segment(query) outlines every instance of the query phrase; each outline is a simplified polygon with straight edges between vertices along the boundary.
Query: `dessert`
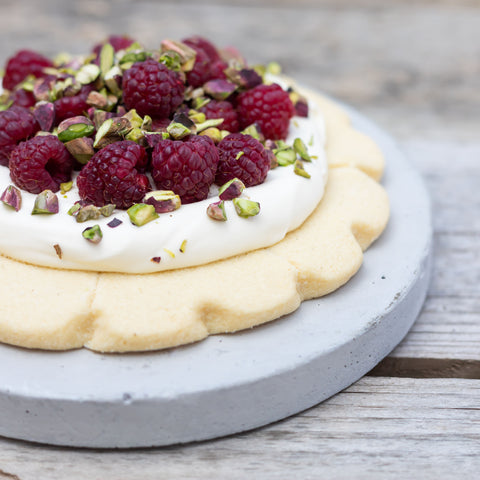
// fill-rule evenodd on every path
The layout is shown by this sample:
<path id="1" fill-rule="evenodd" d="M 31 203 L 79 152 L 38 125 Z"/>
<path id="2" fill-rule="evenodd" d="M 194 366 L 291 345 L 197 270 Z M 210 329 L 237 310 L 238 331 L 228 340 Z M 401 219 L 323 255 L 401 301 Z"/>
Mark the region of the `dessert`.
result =
<path id="1" fill-rule="evenodd" d="M 2 132 L 0 147 L 4 160 L 0 172 L 0 187 L 4 205 L 0 205 L 0 276 L 3 280 L 0 341 L 33 348 L 64 349 L 84 346 L 99 351 L 151 350 L 193 342 L 214 333 L 236 331 L 269 321 L 296 309 L 302 300 L 326 294 L 346 282 L 361 267 L 362 251 L 381 234 L 388 217 L 388 199 L 378 182 L 383 168 L 382 154 L 372 141 L 350 127 L 348 117 L 331 102 L 311 92 L 288 89 L 290 81 L 279 76 L 262 78 L 255 69 L 247 67 L 235 51 L 221 56 L 214 45 L 195 36 L 182 42 L 164 41 L 160 52 L 147 52 L 134 43 L 117 48 L 108 42 L 94 52 L 89 62 L 73 60 L 27 73 L 4 97 L 7 104 L 0 117 L 23 127 L 12 136 Z M 35 104 L 28 106 L 15 104 L 16 91 L 32 89 Z M 42 161 L 39 151 L 47 151 Z"/>

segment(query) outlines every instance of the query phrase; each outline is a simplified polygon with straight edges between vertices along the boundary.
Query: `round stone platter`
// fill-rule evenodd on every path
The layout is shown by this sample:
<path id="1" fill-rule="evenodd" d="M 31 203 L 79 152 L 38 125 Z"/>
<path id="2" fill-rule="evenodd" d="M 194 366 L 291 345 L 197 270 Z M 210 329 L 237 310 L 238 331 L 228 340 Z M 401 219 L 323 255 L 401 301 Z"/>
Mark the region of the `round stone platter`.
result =
<path id="1" fill-rule="evenodd" d="M 377 364 L 402 340 L 417 317 L 425 298 L 430 276 L 432 227 L 428 195 L 419 175 L 409 164 L 392 139 L 358 112 L 346 107 L 356 128 L 371 136 L 381 146 L 386 158 L 386 170 L 382 182 L 388 192 L 391 204 L 391 217 L 385 232 L 366 253 L 361 269 L 348 284 L 328 296 L 304 302 L 296 312 L 263 326 L 234 334 L 212 336 L 198 343 L 164 351 L 135 354 L 97 354 L 86 349 L 64 352 L 32 351 L 0 344 L 0 436 L 65 446 L 112 448 L 161 446 L 215 438 L 255 428 L 288 417 L 319 403 L 355 382 Z"/>

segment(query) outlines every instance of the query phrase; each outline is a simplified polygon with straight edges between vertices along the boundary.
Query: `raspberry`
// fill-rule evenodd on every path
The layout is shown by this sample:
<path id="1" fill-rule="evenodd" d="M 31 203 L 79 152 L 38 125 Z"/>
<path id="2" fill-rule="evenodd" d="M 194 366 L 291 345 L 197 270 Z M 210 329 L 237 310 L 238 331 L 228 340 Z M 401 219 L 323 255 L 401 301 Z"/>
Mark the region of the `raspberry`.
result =
<path id="1" fill-rule="evenodd" d="M 209 80 L 211 79 L 210 64 L 210 59 L 203 49 L 193 46 L 192 46 L 196 51 L 196 56 L 194 65 L 192 70 L 188 72 L 186 76 L 188 84 L 196 88 L 201 86 Z"/>
<path id="2" fill-rule="evenodd" d="M 19 106 L 27 108 L 33 107 L 36 104 L 36 100 L 32 92 L 27 91 L 22 88 L 13 91 L 10 97 L 10 100 L 13 101 L 13 105 Z"/>
<path id="3" fill-rule="evenodd" d="M 175 72 L 170 70 L 164 65 L 152 59 L 136 63 L 124 73 L 123 80 L 123 100 L 128 110 L 135 108 L 137 112 L 140 116 L 148 115 L 155 117 L 169 117 L 183 101 L 185 88 L 179 75 Z"/>
<path id="4" fill-rule="evenodd" d="M 14 106 L 9 109 L 0 112 L 0 165 L 8 166 L 10 154 L 19 142 L 33 136 L 39 129 L 38 125 L 33 115 L 24 107 Z"/>
<path id="5" fill-rule="evenodd" d="M 83 168 L 77 178 L 77 184 L 81 199 L 90 204 L 100 207 L 109 204 L 115 204 L 117 208 L 126 209 L 135 203 L 139 203 L 150 189 L 150 184 L 148 179 L 145 175 L 138 173 L 137 169 L 143 169 L 147 163 L 148 159 L 145 149 L 132 141 L 121 141 L 109 145 L 98 151 Z"/>
<path id="6" fill-rule="evenodd" d="M 114 49 L 115 52 L 126 49 L 132 45 L 136 41 L 131 38 L 127 36 L 111 35 L 101 43 L 95 45 L 92 52 L 98 56 L 99 55 L 104 44 L 110 43 Z"/>
<path id="7" fill-rule="evenodd" d="M 183 44 L 184 43 L 197 51 L 197 48 L 203 50 L 208 57 L 211 62 L 216 62 L 214 61 L 220 60 L 220 57 L 216 47 L 212 43 L 206 39 L 200 36 L 193 36 L 187 38 L 183 40 Z"/>
<path id="8" fill-rule="evenodd" d="M 9 90 L 11 90 L 18 84 L 24 80 L 29 74 L 39 78 L 46 76 L 43 71 L 44 68 L 53 66 L 52 62 L 47 58 L 33 51 L 27 50 L 21 50 L 8 60 L 4 77 L 3 78 L 3 87 Z"/>
<path id="9" fill-rule="evenodd" d="M 172 190 L 181 197 L 182 203 L 191 203 L 207 198 L 210 187 L 214 180 L 217 166 L 219 159 L 218 152 L 212 140 L 205 136 L 191 136 L 185 141 L 163 140 L 155 146 L 152 156 L 152 174 L 156 187 L 163 190 Z"/>
<path id="10" fill-rule="evenodd" d="M 11 178 L 17 186 L 33 194 L 37 194 L 47 189 L 54 191 L 58 191 L 61 183 L 70 181 L 73 168 L 73 160 L 69 153 L 61 141 L 56 136 L 50 135 L 45 136 L 38 136 L 19 144 L 12 152 L 9 164 Z"/>
<path id="11" fill-rule="evenodd" d="M 277 84 L 267 85 L 263 84 L 255 87 L 240 94 L 237 99 L 237 109 L 239 116 L 241 130 L 242 129 L 256 122 L 265 137 L 269 139 L 285 139 L 288 133 L 289 121 L 294 114 L 294 108 L 288 94 Z"/>
<path id="12" fill-rule="evenodd" d="M 86 102 L 89 93 L 92 91 L 93 87 L 88 85 L 82 87 L 78 94 L 71 96 L 66 96 L 59 99 L 54 102 L 55 112 L 55 121 L 57 125 L 62 121 L 68 118 L 85 114 L 90 107 Z"/>
<path id="13" fill-rule="evenodd" d="M 215 181 L 216 184 L 221 185 L 234 178 L 238 178 L 244 183 L 246 187 L 258 185 L 264 181 L 270 168 L 270 160 L 262 144 L 257 140 L 249 135 L 237 133 L 228 135 L 218 144 L 219 160 Z"/>
<path id="14" fill-rule="evenodd" d="M 207 119 L 214 119 L 223 118 L 224 122 L 217 127 L 221 129 L 227 130 L 232 133 L 235 133 L 239 131 L 239 126 L 238 117 L 237 113 L 230 102 L 226 101 L 222 101 L 211 100 L 207 104 L 200 108 L 200 112 L 204 113 Z"/>

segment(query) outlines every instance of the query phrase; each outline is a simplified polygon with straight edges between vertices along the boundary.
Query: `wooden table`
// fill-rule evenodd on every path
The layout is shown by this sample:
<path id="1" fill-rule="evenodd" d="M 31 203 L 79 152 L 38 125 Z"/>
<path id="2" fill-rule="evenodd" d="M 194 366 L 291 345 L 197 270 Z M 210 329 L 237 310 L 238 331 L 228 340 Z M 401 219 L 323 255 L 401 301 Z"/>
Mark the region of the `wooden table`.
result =
<path id="1" fill-rule="evenodd" d="M 276 478 L 408 478 L 478 478 L 480 443 L 480 126 L 480 7 L 476 1 L 399 2 L 363 1 L 266 0 L 157 3 L 144 0 L 132 1 L 33 2 L 4 0 L 0 2 L 0 64 L 15 50 L 28 45 L 51 55 L 61 49 L 80 52 L 108 32 L 126 32 L 152 46 L 165 37 L 179 38 L 200 31 L 221 45 L 236 44 L 253 63 L 276 59 L 302 82 L 351 103 L 396 136 L 412 163 L 422 172 L 432 197 L 435 223 L 435 256 L 433 280 L 425 306 L 416 324 L 400 346 L 368 375 L 335 397 L 299 415 L 259 430 L 210 442 L 162 449 L 105 452 L 46 447 L 0 438 L 0 479 L 116 479 L 207 478 L 211 479 Z"/>

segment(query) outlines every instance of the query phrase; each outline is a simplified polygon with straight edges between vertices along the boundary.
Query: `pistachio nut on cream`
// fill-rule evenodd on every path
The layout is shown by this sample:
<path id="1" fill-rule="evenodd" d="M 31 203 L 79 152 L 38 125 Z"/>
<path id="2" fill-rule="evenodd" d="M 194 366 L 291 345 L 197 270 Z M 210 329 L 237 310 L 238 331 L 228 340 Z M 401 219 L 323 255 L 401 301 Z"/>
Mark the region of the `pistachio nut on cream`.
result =
<path id="1" fill-rule="evenodd" d="M 0 253 L 14 259 L 41 266 L 80 270 L 134 273 L 147 273 L 200 265 L 272 245 L 283 239 L 287 233 L 299 227 L 318 205 L 324 193 L 328 169 L 324 148 L 325 132 L 323 119 L 315 105 L 311 103 L 309 117 L 293 117 L 290 124 L 289 135 L 285 143 L 292 146 L 299 137 L 307 148 L 311 161 L 281 166 L 270 170 L 263 184 L 243 189 L 241 197 L 259 204 L 260 210 L 253 216 L 240 216 L 232 200 L 222 202 L 227 221 L 218 221 L 207 215 L 208 206 L 219 201 L 218 186 L 212 186 L 209 197 L 202 201 L 184 205 L 174 211 L 162 214 L 140 227 L 132 223 L 127 212 L 117 209 L 108 217 L 100 217 L 80 223 L 68 212 L 79 198 L 75 183 L 68 192 L 57 192 L 59 213 L 47 215 L 31 215 L 37 196 L 21 190 L 21 207 L 18 211 L 4 202 L 0 202 Z M 12 184 L 7 167 L 0 166 L 0 194 Z M 88 232 L 97 232 L 95 239 L 101 231 L 101 241 L 87 241 Z"/>

